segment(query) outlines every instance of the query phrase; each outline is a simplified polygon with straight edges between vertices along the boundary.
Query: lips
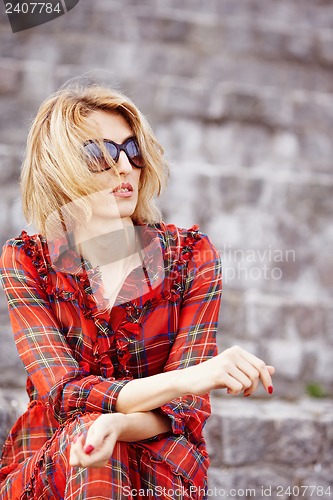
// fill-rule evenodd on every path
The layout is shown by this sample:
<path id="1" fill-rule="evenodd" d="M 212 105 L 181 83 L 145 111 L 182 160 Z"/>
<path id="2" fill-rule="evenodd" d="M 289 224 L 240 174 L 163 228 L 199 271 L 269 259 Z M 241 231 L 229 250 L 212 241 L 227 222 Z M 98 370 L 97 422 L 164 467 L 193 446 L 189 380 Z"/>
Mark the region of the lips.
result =
<path id="1" fill-rule="evenodd" d="M 115 187 L 112 191 L 112 193 L 114 193 L 126 188 L 129 190 L 127 191 L 133 191 L 133 188 L 131 184 L 129 183 L 122 183 L 122 184 Z"/>

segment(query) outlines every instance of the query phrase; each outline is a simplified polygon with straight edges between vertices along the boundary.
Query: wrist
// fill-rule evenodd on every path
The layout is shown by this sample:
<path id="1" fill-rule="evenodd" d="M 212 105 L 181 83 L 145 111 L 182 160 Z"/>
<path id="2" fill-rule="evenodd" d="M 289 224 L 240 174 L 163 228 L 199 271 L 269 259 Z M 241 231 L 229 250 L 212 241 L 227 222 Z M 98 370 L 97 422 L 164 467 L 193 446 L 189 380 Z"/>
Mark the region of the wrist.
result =
<path id="1" fill-rule="evenodd" d="M 118 441 L 122 435 L 127 432 L 127 424 L 126 415 L 122 413 L 118 412 L 114 412 L 116 413 L 111 413 L 106 415 L 104 415 L 108 417 L 107 424 L 107 429 L 108 433 L 116 433 L 117 437 Z"/>
<path id="2" fill-rule="evenodd" d="M 180 384 L 180 389 L 184 394 L 184 395 L 188 394 L 203 395 L 213 389 L 213 367 L 209 367 L 207 364 L 210 360 L 194 365 L 186 368 L 182 370 L 183 372 L 182 376 L 178 376 L 178 384 Z"/>
<path id="3" fill-rule="evenodd" d="M 125 436 L 128 432 L 130 422 L 128 421 L 128 417 L 129 415 L 122 413 L 117 412 L 117 413 L 113 414 L 116 416 L 116 430 L 118 438 L 118 440 L 122 440 L 123 436 Z"/>
<path id="4" fill-rule="evenodd" d="M 169 417 L 154 410 L 153 411 L 143 412 L 137 412 L 121 415 L 120 421 L 119 434 L 117 434 L 117 440 L 129 442 L 143 440 L 171 430 L 171 423 Z"/>

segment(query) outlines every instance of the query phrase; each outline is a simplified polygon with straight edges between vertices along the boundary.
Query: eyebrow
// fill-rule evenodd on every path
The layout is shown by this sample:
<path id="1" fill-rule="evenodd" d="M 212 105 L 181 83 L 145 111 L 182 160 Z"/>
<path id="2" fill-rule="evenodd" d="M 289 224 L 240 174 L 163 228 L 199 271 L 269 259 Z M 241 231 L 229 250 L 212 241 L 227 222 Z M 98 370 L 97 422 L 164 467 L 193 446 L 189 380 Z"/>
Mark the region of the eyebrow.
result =
<path id="1" fill-rule="evenodd" d="M 107 138 L 104 137 L 103 140 L 105 140 L 109 141 L 114 142 L 117 144 L 123 144 L 128 140 L 131 138 L 135 138 L 136 139 L 135 135 L 133 135 L 133 132 L 132 134 L 128 136 L 120 143 L 116 143 L 117 142 L 111 139 Z"/>

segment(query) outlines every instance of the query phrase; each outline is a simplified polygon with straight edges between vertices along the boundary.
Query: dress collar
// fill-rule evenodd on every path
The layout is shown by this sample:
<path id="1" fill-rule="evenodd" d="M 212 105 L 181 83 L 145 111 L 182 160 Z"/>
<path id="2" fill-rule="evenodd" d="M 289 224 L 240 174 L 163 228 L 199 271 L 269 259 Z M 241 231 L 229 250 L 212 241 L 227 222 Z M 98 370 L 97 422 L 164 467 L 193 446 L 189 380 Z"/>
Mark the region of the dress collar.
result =
<path id="1" fill-rule="evenodd" d="M 99 268 L 93 267 L 90 261 L 82 258 L 75 244 L 73 232 L 64 233 L 63 235 L 53 240 L 47 240 L 47 244 L 49 252 L 50 262 L 55 271 L 78 275 L 85 273 L 91 274 L 99 270 Z M 146 224 L 140 221 L 133 222 L 136 233 L 141 242 L 142 249 L 141 254 L 142 261 L 147 271 L 149 278 L 154 280 L 157 270 L 163 262 L 163 251 L 164 246 L 161 228 L 164 223 Z"/>

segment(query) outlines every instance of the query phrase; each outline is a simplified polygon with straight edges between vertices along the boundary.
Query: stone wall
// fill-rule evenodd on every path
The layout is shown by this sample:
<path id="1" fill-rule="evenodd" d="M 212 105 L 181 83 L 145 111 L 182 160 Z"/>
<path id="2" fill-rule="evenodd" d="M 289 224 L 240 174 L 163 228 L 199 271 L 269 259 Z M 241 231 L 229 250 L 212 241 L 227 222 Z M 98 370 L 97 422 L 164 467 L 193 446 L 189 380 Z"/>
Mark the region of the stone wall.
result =
<path id="1" fill-rule="evenodd" d="M 0 24 L 0 242 L 19 233 L 23 227 L 17 181 L 24 143 L 30 121 L 44 98 L 71 77 L 86 73 L 112 84 L 129 95 L 147 116 L 165 149 L 172 166 L 169 190 L 160 203 L 166 221 L 185 227 L 198 223 L 202 231 L 208 234 L 223 258 L 224 292 L 221 309 L 218 339 L 220 350 L 237 343 L 277 367 L 274 397 L 303 401 L 308 384 L 313 383 L 329 395 L 333 396 L 333 268 L 332 245 L 333 171 L 332 167 L 333 85 L 333 6 L 329 0 L 175 0 L 81 0 L 78 6 L 65 16 L 43 26 L 13 35 L 4 14 Z M 0 367 L 0 387 L 24 387 L 24 374 L 13 343 L 3 299 L 0 303 L 1 336 Z M 310 426 L 303 439 L 315 440 L 315 429 Z M 264 392 L 260 389 L 255 400 L 261 405 Z M 319 415 L 327 411 L 318 403 Z M 221 415 L 217 406 L 216 419 Z"/>

